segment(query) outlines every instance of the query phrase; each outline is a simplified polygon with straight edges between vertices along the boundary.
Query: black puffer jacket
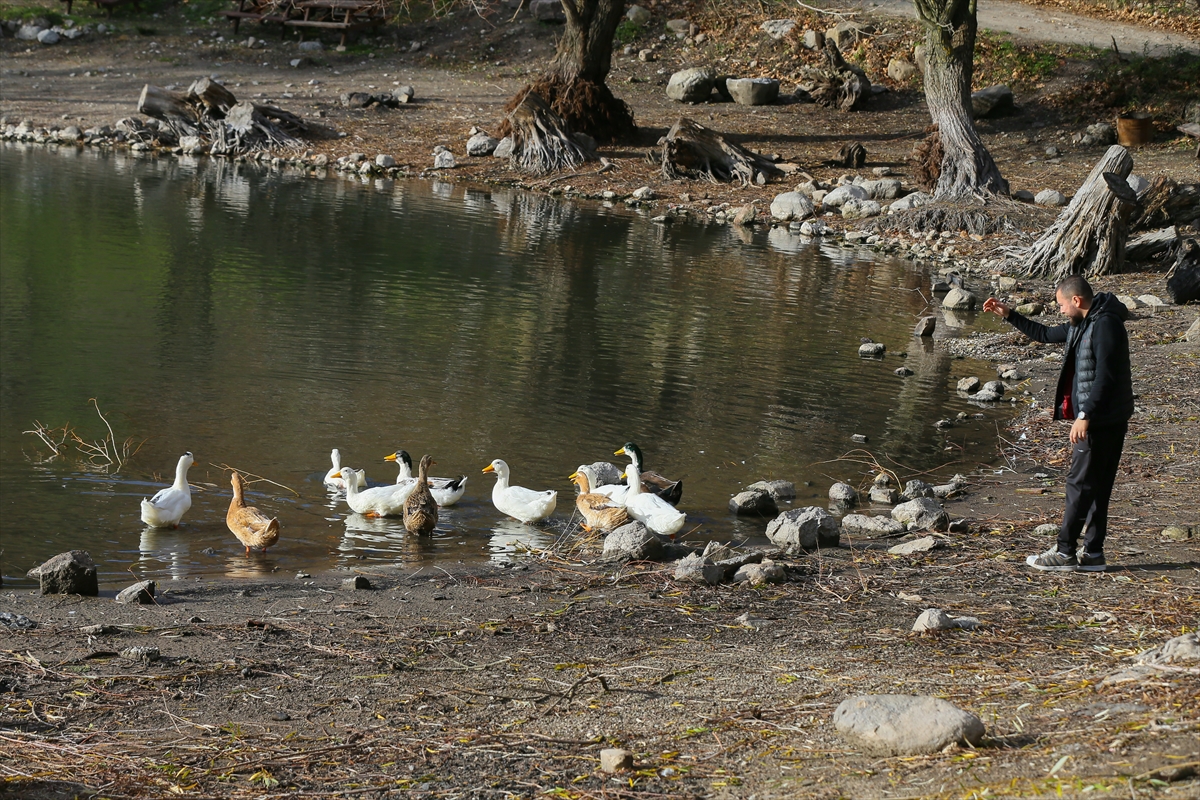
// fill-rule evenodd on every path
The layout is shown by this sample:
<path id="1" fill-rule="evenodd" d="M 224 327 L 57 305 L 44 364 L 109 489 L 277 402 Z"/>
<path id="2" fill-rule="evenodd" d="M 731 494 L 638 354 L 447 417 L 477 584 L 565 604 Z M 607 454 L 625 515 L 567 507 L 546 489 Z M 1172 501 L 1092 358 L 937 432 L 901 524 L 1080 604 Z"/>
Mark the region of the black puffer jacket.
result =
<path id="1" fill-rule="evenodd" d="M 1071 418 L 1080 411 L 1085 412 L 1093 427 L 1125 422 L 1131 417 L 1134 409 L 1128 337 L 1124 324 L 1129 310 L 1110 293 L 1102 292 L 1096 294 L 1086 317 L 1076 326 L 1068 322 L 1050 328 L 1025 317 L 1013 310 L 1006 320 L 1034 340 L 1050 343 L 1062 342 L 1066 344 L 1055 400 L 1055 418 Z M 1069 415 L 1063 415 L 1063 399 L 1069 391 L 1071 399 Z"/>

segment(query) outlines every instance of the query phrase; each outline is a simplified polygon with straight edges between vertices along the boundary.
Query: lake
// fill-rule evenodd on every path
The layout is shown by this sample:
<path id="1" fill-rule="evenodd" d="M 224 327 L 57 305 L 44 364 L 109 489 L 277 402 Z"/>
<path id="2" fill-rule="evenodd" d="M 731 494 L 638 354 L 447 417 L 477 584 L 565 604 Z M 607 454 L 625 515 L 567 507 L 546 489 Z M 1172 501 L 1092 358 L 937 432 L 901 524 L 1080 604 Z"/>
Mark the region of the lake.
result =
<path id="1" fill-rule="evenodd" d="M 688 539 L 764 541 L 765 522 L 734 519 L 727 502 L 745 484 L 768 477 L 796 481 L 801 505 L 823 505 L 832 479 L 862 480 L 871 457 L 904 477 L 939 466 L 963 472 L 995 458 L 995 423 L 1012 413 L 1004 406 L 944 433 L 933 422 L 975 408 L 952 390 L 958 376 L 989 373 L 988 365 L 953 359 L 911 336 L 929 294 L 929 267 L 801 239 L 782 228 L 739 233 L 724 225 L 654 224 L 646 212 L 508 190 L 438 182 L 306 177 L 298 171 L 204 159 L 157 159 L 99 151 L 0 144 L 0 527 L 5 585 L 32 586 L 24 571 L 65 549 L 88 549 L 109 588 L 133 581 L 258 576 L 399 563 L 418 569 L 447 563 L 519 558 L 523 550 L 549 547 L 572 534 L 573 488 L 566 478 L 579 464 L 608 459 L 629 439 L 641 445 L 649 469 L 683 480 Z M 406 536 L 399 520 L 366 520 L 324 489 L 321 480 L 334 447 L 375 481 L 394 481 L 396 469 L 382 458 L 399 448 L 435 456 L 437 476 L 469 475 L 466 494 L 425 541 Z M 225 526 L 230 467 L 270 479 L 252 484 L 250 501 L 281 520 L 284 535 L 275 549 L 248 558 Z M 509 462 L 516 485 L 560 490 L 557 515 L 542 527 L 506 521 L 489 502 L 493 478 L 480 472 L 495 457 Z M 172 482 L 176 460 L 186 449 L 195 453 L 193 505 L 178 530 L 146 530 L 139 518 L 139 500 Z M 94 398 L 118 442 L 138 449 L 118 466 L 89 460 L 68 442 L 58 457 L 30 431 L 36 423 L 94 444 L 110 435 Z M 882 361 L 857 356 L 861 336 L 888 344 Z"/>

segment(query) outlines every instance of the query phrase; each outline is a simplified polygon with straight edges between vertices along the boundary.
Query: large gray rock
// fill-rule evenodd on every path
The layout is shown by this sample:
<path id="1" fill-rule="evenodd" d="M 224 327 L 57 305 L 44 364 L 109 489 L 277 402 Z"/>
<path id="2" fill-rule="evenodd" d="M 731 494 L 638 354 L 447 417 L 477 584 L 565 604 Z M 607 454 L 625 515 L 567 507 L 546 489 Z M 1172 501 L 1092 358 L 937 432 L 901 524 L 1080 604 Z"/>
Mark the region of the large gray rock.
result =
<path id="1" fill-rule="evenodd" d="M 858 503 L 858 491 L 852 486 L 843 482 L 839 482 L 832 485 L 828 492 L 828 497 L 831 502 L 846 506 L 852 506 Z"/>
<path id="2" fill-rule="evenodd" d="M 20 40 L 31 41 L 37 41 L 40 34 L 46 29 L 36 25 L 22 25 L 18 30 L 15 37 Z"/>
<path id="3" fill-rule="evenodd" d="M 905 525 L 885 516 L 875 516 L 856 514 L 848 514 L 841 519 L 841 527 L 846 533 L 854 536 L 870 538 L 881 538 L 903 533 L 906 529 Z"/>
<path id="4" fill-rule="evenodd" d="M 1034 199 L 1035 204 L 1048 207 L 1062 207 L 1068 204 L 1068 200 L 1064 194 L 1056 190 L 1046 188 L 1039 192 Z"/>
<path id="5" fill-rule="evenodd" d="M 669 98 L 678 102 L 698 103 L 708 100 L 711 95 L 716 79 L 715 71 L 708 67 L 693 67 L 675 72 L 671 77 L 666 88 L 666 93 Z"/>
<path id="6" fill-rule="evenodd" d="M 496 158 L 511 158 L 514 148 L 514 139 L 510 136 L 506 136 L 500 140 L 492 154 Z"/>
<path id="7" fill-rule="evenodd" d="M 949 526 L 949 516 L 934 498 L 921 497 L 898 505 L 892 509 L 891 515 L 894 520 L 905 525 L 910 529 L 936 531 L 946 531 Z"/>
<path id="8" fill-rule="evenodd" d="M 825 35 L 822 31 L 814 30 L 805 30 L 803 37 L 804 46 L 811 50 L 819 50 L 824 47 Z"/>
<path id="9" fill-rule="evenodd" d="M 752 516 L 773 517 L 779 513 L 778 508 L 775 501 L 769 492 L 761 489 L 749 489 L 736 494 L 729 502 L 729 508 L 734 514 Z"/>
<path id="10" fill-rule="evenodd" d="M 797 495 L 794 483 L 782 480 L 770 480 L 766 481 L 761 481 L 751 484 L 746 487 L 747 490 L 759 490 L 766 491 L 777 501 L 794 499 Z"/>
<path id="11" fill-rule="evenodd" d="M 875 485 L 870 488 L 869 498 L 872 503 L 876 503 L 890 505 L 894 505 L 898 502 L 899 494 L 896 489 L 889 486 L 883 486 Z"/>
<path id="12" fill-rule="evenodd" d="M 154 580 L 142 580 L 121 591 L 116 597 L 116 602 L 124 604 L 151 604 L 155 603 L 156 585 Z"/>
<path id="13" fill-rule="evenodd" d="M 434 152 L 434 169 L 448 169 L 456 167 L 456 160 L 452 152 L 442 146 L 438 146 Z"/>
<path id="14" fill-rule="evenodd" d="M 901 695 L 850 696 L 838 706 L 833 718 L 836 729 L 851 745 L 873 755 L 884 756 L 933 754 L 954 743 L 977 744 L 982 738 L 986 730 L 979 718 L 939 698 Z"/>
<path id="15" fill-rule="evenodd" d="M 767 538 L 776 546 L 811 550 L 821 547 L 837 547 L 840 536 L 840 527 L 836 519 L 824 509 L 818 507 L 810 506 L 785 512 L 769 523 L 766 532 Z"/>
<path id="16" fill-rule="evenodd" d="M 726 83 L 726 88 L 736 104 L 748 106 L 756 106 L 767 105 L 774 102 L 779 93 L 780 83 L 777 79 L 767 78 L 727 78 Z"/>
<path id="17" fill-rule="evenodd" d="M 863 189 L 867 191 L 870 198 L 877 201 L 892 200 L 896 199 L 902 193 L 902 184 L 899 178 L 882 178 L 881 179 L 865 181 L 860 184 Z"/>
<path id="18" fill-rule="evenodd" d="M 55 31 L 51 29 L 41 31 L 36 38 L 42 45 L 52 45 L 57 44 L 60 40 L 60 35 Z"/>
<path id="19" fill-rule="evenodd" d="M 624 482 L 621 477 L 622 470 L 610 462 L 603 461 L 586 465 L 589 472 L 589 479 L 593 488 L 598 486 L 623 484 Z"/>
<path id="20" fill-rule="evenodd" d="M 921 318 L 917 323 L 914 329 L 914 335 L 920 337 L 932 337 L 936 329 L 937 316 L 927 316 Z"/>
<path id="21" fill-rule="evenodd" d="M 861 200 L 865 200 L 869 199 L 867 191 L 861 187 L 851 184 L 847 184 L 836 188 L 826 194 L 822 200 L 822 205 L 828 208 L 840 207 L 848 200 L 852 199 Z"/>
<path id="22" fill-rule="evenodd" d="M 640 560 L 653 560 L 662 554 L 663 542 L 640 521 L 634 521 L 613 530 L 605 538 L 603 548 L 603 557 L 607 560 L 619 561 Z"/>
<path id="23" fill-rule="evenodd" d="M 887 69 L 887 76 L 898 83 L 906 83 L 918 74 L 918 70 L 916 66 L 905 58 L 899 57 L 893 57 L 889 62 Z"/>
<path id="24" fill-rule="evenodd" d="M 691 21 L 686 19 L 673 19 L 666 22 L 666 29 L 680 39 L 686 38 L 690 33 L 692 26 Z"/>
<path id="25" fill-rule="evenodd" d="M 957 627 L 953 617 L 941 609 L 929 608 L 922 612 L 912 626 L 912 631 L 918 633 L 941 630 L 949 630 Z"/>
<path id="26" fill-rule="evenodd" d="M 915 479 L 907 482 L 903 493 L 906 499 L 910 500 L 925 497 L 934 497 L 934 491 L 933 486 L 919 479 Z"/>
<path id="27" fill-rule="evenodd" d="M 1009 87 L 1004 85 L 997 85 L 974 92 L 971 96 L 972 115 L 976 118 L 1001 116 L 1012 111 L 1014 107 L 1013 93 Z"/>
<path id="28" fill-rule="evenodd" d="M 888 213 L 891 214 L 910 210 L 933 202 L 934 199 L 932 195 L 921 192 L 914 192 L 891 203 L 888 207 Z"/>
<path id="29" fill-rule="evenodd" d="M 780 40 L 786 37 L 797 26 L 797 21 L 793 19 L 775 19 L 762 22 L 760 26 L 761 30 L 770 36 L 773 40 Z"/>
<path id="30" fill-rule="evenodd" d="M 55 556 L 28 572 L 28 577 L 39 579 L 41 594 L 75 594 L 89 596 L 98 596 L 97 569 L 88 552 L 81 550 L 73 550 Z"/>
<path id="31" fill-rule="evenodd" d="M 978 377 L 970 376 L 961 379 L 957 382 L 956 387 L 957 391 L 967 393 L 972 393 L 979 389 L 981 383 Z"/>
<path id="32" fill-rule="evenodd" d="M 882 207 L 877 201 L 868 199 L 867 200 L 849 199 L 841 205 L 841 213 L 844 219 L 851 220 L 868 218 L 879 216 L 882 212 Z"/>
<path id="33" fill-rule="evenodd" d="M 779 194 L 771 201 L 770 210 L 772 218 L 782 222 L 802 220 L 812 215 L 814 206 L 810 198 L 801 192 L 792 191 Z"/>
<path id="34" fill-rule="evenodd" d="M 566 16 L 560 0 L 531 0 L 530 7 L 530 14 L 537 20 L 543 22 L 566 23 Z"/>
<path id="35" fill-rule="evenodd" d="M 873 358 L 881 358 L 886 350 L 886 344 L 875 342 L 866 342 L 859 345 L 858 353 L 860 357 Z"/>
<path id="36" fill-rule="evenodd" d="M 636 25 L 643 26 L 649 23 L 651 19 L 651 12 L 643 6 L 637 5 L 632 5 L 627 10 L 625 14 L 625 18 Z"/>
<path id="37" fill-rule="evenodd" d="M 851 21 L 844 21 L 825 31 L 824 39 L 833 40 L 840 51 L 847 52 L 855 46 L 862 37 L 874 30 L 871 26 Z"/>
<path id="38" fill-rule="evenodd" d="M 974 295 L 962 288 L 955 286 L 948 291 L 943 299 L 941 304 L 943 308 L 954 310 L 967 310 L 974 309 L 976 304 L 976 299 Z"/>
<path id="39" fill-rule="evenodd" d="M 677 582 L 684 582 L 717 585 L 724 579 L 725 569 L 718 565 L 714 564 L 698 553 L 692 553 L 677 562 L 675 567 L 674 578 Z"/>
<path id="40" fill-rule="evenodd" d="M 499 140 L 485 133 L 478 133 L 469 138 L 466 145 L 467 155 L 475 157 L 481 157 L 491 155 L 499 144 Z"/>

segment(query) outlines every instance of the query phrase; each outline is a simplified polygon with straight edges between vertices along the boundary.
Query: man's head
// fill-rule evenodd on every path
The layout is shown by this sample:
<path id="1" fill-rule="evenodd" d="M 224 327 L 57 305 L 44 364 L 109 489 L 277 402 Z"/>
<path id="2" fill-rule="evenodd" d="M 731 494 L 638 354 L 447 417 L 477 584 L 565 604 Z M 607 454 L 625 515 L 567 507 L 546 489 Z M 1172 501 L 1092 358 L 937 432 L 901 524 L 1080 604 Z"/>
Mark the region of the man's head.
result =
<path id="1" fill-rule="evenodd" d="M 1072 324 L 1079 324 L 1086 316 L 1091 305 L 1093 297 L 1092 287 L 1082 275 L 1074 274 L 1063 279 L 1058 285 L 1056 291 L 1056 297 L 1060 310 Z"/>

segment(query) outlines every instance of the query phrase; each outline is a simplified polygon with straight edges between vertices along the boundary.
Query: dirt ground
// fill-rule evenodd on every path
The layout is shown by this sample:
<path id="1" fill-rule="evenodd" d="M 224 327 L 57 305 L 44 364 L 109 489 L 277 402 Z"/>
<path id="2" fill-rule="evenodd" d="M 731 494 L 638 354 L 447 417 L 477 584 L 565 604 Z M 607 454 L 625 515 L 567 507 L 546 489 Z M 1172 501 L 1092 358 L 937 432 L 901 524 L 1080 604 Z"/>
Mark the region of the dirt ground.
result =
<path id="1" fill-rule="evenodd" d="M 997 462 L 972 473 L 969 491 L 947 505 L 970 532 L 939 536 L 939 549 L 917 556 L 889 556 L 892 541 L 843 541 L 839 549 L 785 556 L 789 581 L 761 588 L 677 584 L 664 564 L 605 565 L 586 551 L 544 554 L 521 567 L 370 573 L 371 591 L 348 591 L 342 573 L 254 582 L 201 582 L 162 593 L 154 606 L 127 607 L 102 598 L 53 597 L 3 590 L 0 609 L 38 622 L 32 631 L 0 630 L 0 795 L 17 798 L 123 797 L 697 797 L 744 798 L 1199 797 L 1200 667 L 1174 668 L 1134 681 L 1103 681 L 1171 637 L 1197 630 L 1200 611 L 1200 352 L 1180 337 L 1196 316 L 1195 307 L 1137 311 L 1130 323 L 1137 405 L 1114 498 L 1108 573 L 1052 575 L 1029 571 L 1022 559 L 1049 546 L 1032 529 L 1058 519 L 1068 453 L 1065 428 L 1043 416 L 1057 365 L 1017 334 L 967 337 L 952 344 L 962 352 L 1018 366 L 1023 414 L 998 436 Z M 116 15 L 117 33 L 49 48 L 0 40 L 0 114 L 49 126 L 107 124 L 132 113 L 143 83 L 184 86 L 198 76 L 216 74 L 239 96 L 272 100 L 348 135 L 312 147 L 330 155 L 390 153 L 417 173 L 431 166 L 433 145 L 448 145 L 464 165 L 443 178 L 518 183 L 543 192 L 570 183 L 585 193 L 653 186 L 661 206 L 766 200 L 789 186 L 739 187 L 666 181 L 644 156 L 681 112 L 830 181 L 848 170 L 823 165 L 846 140 L 864 143 L 871 167 L 888 166 L 909 182 L 908 154 L 929 121 L 916 87 L 891 84 L 870 112 L 844 115 L 801 104 L 752 109 L 727 104 L 680 108 L 661 93 L 670 72 L 703 56 L 748 70 L 784 63 L 791 53 L 762 36 L 752 50 L 660 42 L 656 62 L 617 55 L 610 84 L 633 108 L 643 139 L 601 151 L 619 170 L 558 180 L 516 178 L 501 161 L 462 156 L 469 128 L 496 129 L 503 104 L 553 51 L 555 28 L 525 20 L 488 22 L 463 13 L 321 53 L 295 69 L 296 47 L 250 25 L 234 41 L 227 26 L 183 9 L 147 19 Z M 1071 146 L 1069 138 L 1098 117 L 1051 102 L 1081 72 L 1066 63 L 1038 89 L 1019 95 L 1017 114 L 979 125 L 1012 188 L 1075 190 L 1103 149 Z M 856 693 L 933 694 L 977 714 L 988 728 L 983 744 L 922 757 L 876 758 L 850 748 L 830 723 L 837 703 Z M 1193 181 L 1200 177 L 1191 144 L 1166 135 L 1134 153 L 1135 172 Z M 395 82 L 415 85 L 418 102 L 395 110 L 347 110 L 337 102 L 341 92 L 390 88 Z M 918 613 L 929 606 L 980 618 L 980 628 L 917 636 L 909 631 Z M 1165 296 L 1162 274 L 1138 273 L 1099 280 L 1100 290 Z M 601 773 L 599 752 L 621 746 L 636 754 L 633 772 Z M 1180 543 L 1161 539 L 1165 525 L 1191 526 L 1197 537 Z M 1047 301 L 1051 290 L 1032 283 L 1013 295 Z M 980 254 L 1012 239 L 999 234 L 977 244 Z M 127 651 L 154 647 L 150 659 Z"/>

